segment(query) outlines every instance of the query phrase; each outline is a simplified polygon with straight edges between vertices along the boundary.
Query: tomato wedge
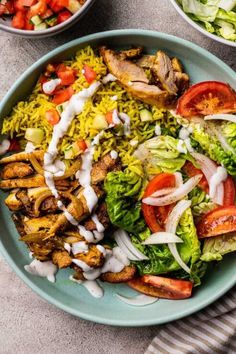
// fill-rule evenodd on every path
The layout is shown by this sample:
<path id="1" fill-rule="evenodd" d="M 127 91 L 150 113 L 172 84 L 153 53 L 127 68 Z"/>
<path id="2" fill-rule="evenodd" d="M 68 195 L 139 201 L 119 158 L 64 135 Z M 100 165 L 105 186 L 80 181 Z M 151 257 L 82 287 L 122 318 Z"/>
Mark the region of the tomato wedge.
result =
<path id="1" fill-rule="evenodd" d="M 196 175 L 202 175 L 202 177 L 198 185 L 201 189 L 207 193 L 209 193 L 209 188 L 207 180 L 202 171 L 194 166 L 190 161 L 186 161 L 182 169 L 188 177 L 193 177 Z"/>
<path id="2" fill-rule="evenodd" d="M 205 115 L 221 113 L 232 113 L 236 112 L 236 94 L 234 90 L 227 84 L 221 82 L 213 81 L 205 81 L 192 86 L 179 98 L 177 106 L 177 113 L 183 117 L 190 118 L 188 117 L 199 115 Z"/>
<path id="3" fill-rule="evenodd" d="M 132 288 L 147 295 L 161 298 L 170 299 L 183 299 L 191 297 L 192 293 L 193 283 L 189 281 L 185 280 L 181 280 L 162 277 L 158 276 L 148 275 L 141 276 L 143 277 L 132 279 L 126 283 Z"/>
<path id="4" fill-rule="evenodd" d="M 90 84 L 96 79 L 97 75 L 97 74 L 91 67 L 86 64 L 85 64 L 83 68 L 84 71 L 83 71 L 86 81 Z"/>
<path id="5" fill-rule="evenodd" d="M 203 216 L 200 220 L 197 225 L 197 229 L 198 237 L 201 238 L 211 237 L 220 235 L 236 231 L 236 207 L 234 204 L 233 206 L 219 207 L 208 213 Z"/>
<path id="6" fill-rule="evenodd" d="M 74 70 L 66 66 L 64 71 L 59 70 L 57 74 L 58 76 L 61 80 L 61 85 L 63 85 L 67 86 L 73 84 L 75 82 L 75 78 L 76 79 Z"/>
<path id="7" fill-rule="evenodd" d="M 52 125 L 54 126 L 55 125 L 60 121 L 60 116 L 56 109 L 51 109 L 47 111 L 46 110 L 45 116 L 46 120 Z"/>
<path id="8" fill-rule="evenodd" d="M 142 211 L 146 222 L 148 226 L 152 232 L 157 232 L 163 229 L 163 225 L 165 222 L 168 215 L 172 208 L 172 206 L 162 207 L 156 207 L 152 206 L 142 203 Z M 175 177 L 173 174 L 165 173 L 161 173 L 153 178 L 149 183 L 145 190 L 143 198 L 145 198 L 149 196 L 155 192 L 164 188 L 175 187 Z"/>
<path id="9" fill-rule="evenodd" d="M 64 22 L 70 18 L 71 16 L 72 18 L 72 14 L 67 10 L 65 10 L 61 12 L 58 15 L 57 20 L 57 24 L 63 23 Z"/>
<path id="10" fill-rule="evenodd" d="M 228 176 L 224 183 L 224 198 L 223 205 L 226 206 L 231 206 L 235 204 L 236 193 L 235 188 L 235 184 L 233 178 L 230 176 Z"/>
<path id="11" fill-rule="evenodd" d="M 56 91 L 53 98 L 52 102 L 58 105 L 59 104 L 63 103 L 69 100 L 74 93 L 74 91 L 72 87 L 68 87 L 68 88 Z"/>
<path id="12" fill-rule="evenodd" d="M 109 111 L 111 112 L 107 112 L 105 116 L 105 118 L 107 122 L 109 125 L 112 124 L 113 124 L 113 111 Z"/>
<path id="13" fill-rule="evenodd" d="M 12 20 L 12 26 L 15 28 L 20 29 L 24 29 L 25 25 L 25 13 L 22 11 L 17 11 L 14 16 Z"/>

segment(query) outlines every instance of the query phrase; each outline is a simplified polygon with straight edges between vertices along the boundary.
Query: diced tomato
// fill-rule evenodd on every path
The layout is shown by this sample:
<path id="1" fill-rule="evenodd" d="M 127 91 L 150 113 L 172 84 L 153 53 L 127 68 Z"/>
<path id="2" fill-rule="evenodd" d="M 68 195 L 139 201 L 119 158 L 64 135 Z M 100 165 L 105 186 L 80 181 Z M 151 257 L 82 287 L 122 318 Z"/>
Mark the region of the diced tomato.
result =
<path id="1" fill-rule="evenodd" d="M 60 104 L 69 100 L 74 93 L 74 91 L 72 87 L 68 87 L 68 88 L 56 91 L 53 98 L 52 102 L 56 104 Z"/>
<path id="2" fill-rule="evenodd" d="M 27 30 L 32 30 L 34 29 L 34 25 L 31 23 L 30 18 L 30 11 L 28 10 L 25 15 L 25 24 L 24 29 Z"/>
<path id="3" fill-rule="evenodd" d="M 63 72 L 67 70 L 67 66 L 63 63 L 59 63 L 61 64 L 55 64 L 56 68 L 57 75 L 59 74 L 57 73 Z"/>
<path id="4" fill-rule="evenodd" d="M 66 85 L 64 86 L 70 85 L 74 83 L 76 78 L 75 75 L 74 70 L 68 67 L 66 67 L 65 71 L 58 71 L 57 74 L 58 76 L 61 80 L 61 85 Z"/>
<path id="5" fill-rule="evenodd" d="M 47 7 L 46 0 L 39 0 L 37 3 L 30 8 L 30 17 L 37 16 L 35 15 L 40 15 L 40 16 L 45 14 L 47 10 Z"/>
<path id="6" fill-rule="evenodd" d="M 196 175 L 202 175 L 202 177 L 198 185 L 201 189 L 207 193 L 209 193 L 209 188 L 207 180 L 202 171 L 194 166 L 190 161 L 186 161 L 186 162 L 183 167 L 183 170 L 188 177 L 193 177 Z"/>
<path id="7" fill-rule="evenodd" d="M 48 8 L 44 14 L 42 15 L 41 16 L 41 17 L 43 20 L 48 18 L 52 16 L 54 14 L 52 10 Z"/>
<path id="8" fill-rule="evenodd" d="M 4 4 L 1 4 L 0 2 L 0 16 L 3 15 L 7 15 L 16 13 L 15 12 L 14 5 L 12 1 L 10 1 L 12 0 L 8 1 Z"/>
<path id="9" fill-rule="evenodd" d="M 206 81 L 194 85 L 187 90 L 180 98 L 177 105 L 177 113 L 183 117 L 191 118 L 192 116 L 201 115 L 207 115 L 219 113 L 236 113 L 236 92 L 227 84 L 221 82 L 213 81 Z"/>
<path id="10" fill-rule="evenodd" d="M 224 198 L 223 205 L 226 206 L 234 205 L 235 203 L 236 194 L 235 185 L 233 178 L 230 176 L 228 176 L 224 183 Z"/>
<path id="11" fill-rule="evenodd" d="M 83 68 L 84 72 L 83 73 L 87 82 L 90 84 L 95 80 L 96 80 L 97 74 L 91 67 L 86 64 L 85 64 Z"/>
<path id="12" fill-rule="evenodd" d="M 163 229 L 163 225 L 165 222 L 169 214 L 173 207 L 173 205 L 165 207 L 156 207 L 142 203 L 142 211 L 146 222 L 151 231 L 155 233 Z M 145 198 L 149 196 L 158 190 L 171 187 L 175 187 L 175 183 L 176 183 L 174 174 L 165 173 L 161 173 L 152 179 L 149 183 L 145 190 L 143 198 Z"/>
<path id="13" fill-rule="evenodd" d="M 85 141 L 84 140 L 80 140 L 77 142 L 80 149 L 80 150 L 85 151 L 87 149 L 87 145 Z"/>
<path id="14" fill-rule="evenodd" d="M 46 110 L 45 116 L 46 120 L 52 125 L 56 125 L 60 120 L 60 116 L 56 109 L 51 109 L 47 111 Z"/>
<path id="15" fill-rule="evenodd" d="M 127 282 L 130 287 L 138 291 L 147 295 L 161 298 L 178 300 L 179 299 L 183 299 L 191 297 L 193 285 L 193 283 L 189 281 L 168 278 L 150 275 L 145 275 L 141 277 L 133 279 Z"/>
<path id="16" fill-rule="evenodd" d="M 14 151 L 20 151 L 21 149 L 19 141 L 15 138 L 14 138 L 10 140 L 10 145 L 8 149 L 9 152 Z"/>
<path id="17" fill-rule="evenodd" d="M 22 0 L 14 0 L 14 8 L 16 12 L 19 11 L 25 11 L 25 8 L 22 2 Z"/>
<path id="18" fill-rule="evenodd" d="M 63 11 L 58 14 L 57 21 L 58 24 L 62 23 L 69 19 L 71 16 L 72 18 L 72 14 L 69 12 L 71 11 L 65 10 Z"/>
<path id="19" fill-rule="evenodd" d="M 109 111 L 111 112 L 107 112 L 105 116 L 105 118 L 107 122 L 109 125 L 112 124 L 113 124 L 113 111 Z"/>
<path id="20" fill-rule="evenodd" d="M 48 4 L 53 11 L 57 13 L 61 11 L 66 7 L 69 5 L 69 0 L 50 0 L 46 2 L 48 3 Z"/>
<path id="21" fill-rule="evenodd" d="M 15 28 L 20 29 L 24 29 L 25 25 L 25 13 L 22 11 L 17 11 L 12 20 L 12 26 Z"/>
<path id="22" fill-rule="evenodd" d="M 201 238 L 216 236 L 236 231 L 236 207 L 234 204 L 233 206 L 219 207 L 201 217 L 201 218 L 197 225 L 197 229 L 198 237 Z"/>
<path id="23" fill-rule="evenodd" d="M 18 0 L 20 2 L 21 1 L 22 5 L 25 7 L 30 7 L 37 3 L 37 0 Z"/>

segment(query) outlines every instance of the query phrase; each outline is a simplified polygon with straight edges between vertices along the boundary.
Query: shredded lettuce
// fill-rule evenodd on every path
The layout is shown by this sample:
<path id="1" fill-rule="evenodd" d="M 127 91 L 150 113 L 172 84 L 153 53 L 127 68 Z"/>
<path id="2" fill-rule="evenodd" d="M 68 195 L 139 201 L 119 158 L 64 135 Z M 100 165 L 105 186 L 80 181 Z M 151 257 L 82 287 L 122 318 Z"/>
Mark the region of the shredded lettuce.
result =
<path id="1" fill-rule="evenodd" d="M 235 252 L 236 250 L 236 233 L 232 234 L 227 234 L 214 237 L 211 237 L 204 240 L 203 252 L 202 253 L 201 260 L 206 261 L 204 262 L 217 261 L 221 261 L 224 255 L 231 252 Z"/>
<path id="2" fill-rule="evenodd" d="M 193 20 L 205 26 L 206 30 L 211 33 L 218 35 L 228 40 L 236 41 L 236 0 L 178 0 L 181 5 L 183 9 L 189 16 Z"/>
<path id="3" fill-rule="evenodd" d="M 189 194 L 189 198 L 191 201 L 191 209 L 194 217 L 198 217 L 212 210 L 216 207 L 215 203 L 212 202 L 210 198 L 201 188 L 197 187 L 195 187 Z"/>

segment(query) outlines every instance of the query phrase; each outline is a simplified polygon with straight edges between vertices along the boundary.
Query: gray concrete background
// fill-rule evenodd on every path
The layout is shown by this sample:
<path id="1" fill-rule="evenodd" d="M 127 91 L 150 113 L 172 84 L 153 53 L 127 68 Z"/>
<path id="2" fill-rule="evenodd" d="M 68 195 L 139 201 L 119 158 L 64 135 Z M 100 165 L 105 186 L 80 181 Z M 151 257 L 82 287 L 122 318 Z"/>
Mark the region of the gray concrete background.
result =
<path id="1" fill-rule="evenodd" d="M 48 304 L 31 291 L 12 271 L 6 264 L 4 260 L 0 259 L 0 354 L 30 354 L 34 353 L 55 354 L 69 353 L 92 354 L 142 354 L 152 339 L 158 333 L 158 327 L 140 328 L 130 328 L 126 329 L 100 325 L 84 321 L 67 314 Z M 47 52 L 73 39 L 90 33 L 113 29 L 134 28 L 157 30 L 184 38 L 196 43 L 214 53 L 236 70 L 236 49 L 214 42 L 193 29 L 183 20 L 178 15 L 168 0 L 97 0 L 97 2 L 82 21 L 66 32 L 55 37 L 42 40 L 26 40 L 1 32 L 0 37 L 0 99 L 4 96 L 15 80 L 30 65 Z"/>

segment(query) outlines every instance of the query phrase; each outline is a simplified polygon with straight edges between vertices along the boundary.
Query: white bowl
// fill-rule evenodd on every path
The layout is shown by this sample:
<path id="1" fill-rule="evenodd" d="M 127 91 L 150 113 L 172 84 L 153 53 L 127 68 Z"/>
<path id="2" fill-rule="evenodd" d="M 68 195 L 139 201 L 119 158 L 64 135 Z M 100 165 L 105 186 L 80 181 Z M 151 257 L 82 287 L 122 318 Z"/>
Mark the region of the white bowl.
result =
<path id="1" fill-rule="evenodd" d="M 206 30 L 203 26 L 196 22 L 191 19 L 183 10 L 177 0 L 170 0 L 170 1 L 173 5 L 179 14 L 193 27 L 208 37 L 218 42 L 234 47 L 236 47 L 236 42 L 235 42 L 228 40 L 225 39 L 217 35 L 211 33 Z"/>

